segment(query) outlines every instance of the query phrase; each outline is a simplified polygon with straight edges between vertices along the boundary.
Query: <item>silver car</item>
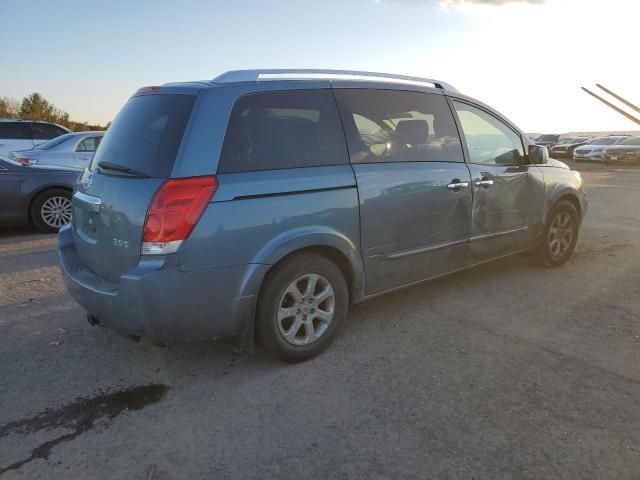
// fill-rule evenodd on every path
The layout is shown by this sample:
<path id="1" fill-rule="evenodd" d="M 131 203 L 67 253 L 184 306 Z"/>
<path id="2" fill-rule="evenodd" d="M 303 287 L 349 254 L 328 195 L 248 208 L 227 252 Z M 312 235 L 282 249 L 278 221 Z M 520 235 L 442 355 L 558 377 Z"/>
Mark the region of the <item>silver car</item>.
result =
<path id="1" fill-rule="evenodd" d="M 16 119 L 10 118 L 0 118 L 0 155 L 7 156 L 12 151 L 32 149 L 36 146 L 56 137 L 70 132 L 70 130 L 64 127 L 46 122 Z"/>
<path id="2" fill-rule="evenodd" d="M 48 165 L 59 166 L 81 170 L 88 166 L 104 134 L 102 131 L 87 131 L 85 132 L 69 133 L 55 138 L 39 145 L 33 149 L 11 152 L 10 158 L 25 166 L 32 165 Z"/>
<path id="3" fill-rule="evenodd" d="M 591 160 L 602 161 L 604 160 L 603 153 L 606 148 L 610 146 L 615 145 L 630 137 L 626 136 L 604 136 L 600 137 L 597 137 L 593 139 L 586 144 L 576 148 L 573 153 L 573 160 L 579 161 L 582 160 Z"/>

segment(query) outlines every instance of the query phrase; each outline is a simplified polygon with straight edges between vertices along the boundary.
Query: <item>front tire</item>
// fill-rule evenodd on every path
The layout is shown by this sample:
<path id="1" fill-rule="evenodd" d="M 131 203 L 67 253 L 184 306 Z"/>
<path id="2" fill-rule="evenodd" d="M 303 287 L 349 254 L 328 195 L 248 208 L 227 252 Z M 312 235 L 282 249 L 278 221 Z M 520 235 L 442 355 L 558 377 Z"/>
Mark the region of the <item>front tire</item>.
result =
<path id="1" fill-rule="evenodd" d="M 565 200 L 561 200 L 553 207 L 549 213 L 547 222 L 545 226 L 544 233 L 536 250 L 536 258 L 539 263 L 547 267 L 556 267 L 565 263 L 571 256 L 575 248 L 578 238 L 580 219 L 577 209 L 571 202 Z"/>
<path id="2" fill-rule="evenodd" d="M 71 192 L 64 189 L 50 189 L 39 194 L 32 203 L 30 211 L 31 220 L 37 228 L 46 233 L 55 233 L 64 225 L 68 224 L 71 220 Z"/>
<path id="3" fill-rule="evenodd" d="M 256 321 L 256 330 L 258 342 L 267 350 L 285 362 L 294 363 L 305 361 L 316 356 L 329 346 L 346 317 L 348 309 L 348 288 L 344 276 L 335 263 L 323 256 L 315 253 L 305 253 L 291 256 L 267 275 L 258 301 Z"/>

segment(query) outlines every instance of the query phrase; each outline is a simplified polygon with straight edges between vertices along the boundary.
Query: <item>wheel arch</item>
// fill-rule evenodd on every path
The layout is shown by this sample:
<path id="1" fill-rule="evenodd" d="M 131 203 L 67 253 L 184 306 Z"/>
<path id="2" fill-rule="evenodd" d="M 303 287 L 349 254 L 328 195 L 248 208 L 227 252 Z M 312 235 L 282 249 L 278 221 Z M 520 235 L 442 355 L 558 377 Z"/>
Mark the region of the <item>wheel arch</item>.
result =
<path id="1" fill-rule="evenodd" d="M 574 205 L 578 213 L 580 222 L 581 223 L 584 215 L 585 207 L 580 199 L 581 192 L 569 185 L 563 185 L 556 188 L 550 198 L 545 214 L 544 223 L 548 221 L 548 216 L 552 209 L 561 201 L 568 201 Z"/>
<path id="2" fill-rule="evenodd" d="M 364 295 L 364 275 L 362 258 L 356 243 L 343 234 L 333 229 L 325 227 L 308 227 L 288 232 L 275 238 L 261 249 L 254 259 L 254 263 L 270 265 L 260 284 L 259 292 L 261 291 L 266 278 L 272 270 L 292 256 L 307 252 L 320 254 L 334 262 L 340 269 L 344 275 L 349 289 L 350 303 L 358 302 Z"/>
<path id="3" fill-rule="evenodd" d="M 557 199 L 554 203 L 552 207 L 556 205 L 560 202 L 563 201 L 567 201 L 573 204 L 577 211 L 580 218 L 581 220 L 582 218 L 582 207 L 576 195 L 571 193 L 567 193 L 569 194 L 565 194 Z"/>
<path id="4" fill-rule="evenodd" d="M 335 263 L 345 276 L 349 292 L 349 303 L 356 303 L 364 297 L 364 269 L 360 252 L 355 243 L 343 234 L 326 227 L 313 228 L 309 227 L 281 234 L 262 248 L 254 258 L 254 265 L 260 264 L 266 268 L 253 268 L 243 281 L 242 298 L 250 302 L 239 308 L 239 312 L 245 319 L 243 328 L 240 334 L 240 342 L 247 351 L 253 351 L 255 340 L 255 334 L 256 312 L 259 299 L 270 273 L 285 261 L 293 256 L 307 252 L 320 254 L 328 258 Z"/>

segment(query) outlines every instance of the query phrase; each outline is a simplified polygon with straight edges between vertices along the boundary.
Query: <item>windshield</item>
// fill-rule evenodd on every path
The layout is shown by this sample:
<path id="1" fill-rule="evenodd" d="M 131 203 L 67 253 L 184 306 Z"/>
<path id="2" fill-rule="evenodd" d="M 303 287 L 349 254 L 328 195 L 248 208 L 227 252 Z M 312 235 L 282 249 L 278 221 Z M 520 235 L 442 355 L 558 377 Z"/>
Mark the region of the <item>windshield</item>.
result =
<path id="1" fill-rule="evenodd" d="M 166 178 L 170 175 L 179 146 L 196 97 L 192 95 L 170 94 L 154 94 L 132 97 L 116 117 L 103 138 L 91 164 L 90 170 L 94 170 L 101 162 L 125 168 L 150 177 Z"/>
<path id="2" fill-rule="evenodd" d="M 559 136 L 558 135 L 554 135 L 549 134 L 545 135 L 542 135 L 536 140 L 541 141 L 549 141 L 554 142 L 558 140 Z"/>
<path id="3" fill-rule="evenodd" d="M 594 139 L 589 142 L 590 145 L 612 145 L 616 143 L 619 139 L 619 137 L 601 137 Z"/>
<path id="4" fill-rule="evenodd" d="M 34 150 L 48 150 L 61 144 L 74 137 L 74 134 L 68 133 L 52 139 L 37 146 Z"/>
<path id="5" fill-rule="evenodd" d="M 632 137 L 620 142 L 620 145 L 640 145 L 640 137 Z"/>

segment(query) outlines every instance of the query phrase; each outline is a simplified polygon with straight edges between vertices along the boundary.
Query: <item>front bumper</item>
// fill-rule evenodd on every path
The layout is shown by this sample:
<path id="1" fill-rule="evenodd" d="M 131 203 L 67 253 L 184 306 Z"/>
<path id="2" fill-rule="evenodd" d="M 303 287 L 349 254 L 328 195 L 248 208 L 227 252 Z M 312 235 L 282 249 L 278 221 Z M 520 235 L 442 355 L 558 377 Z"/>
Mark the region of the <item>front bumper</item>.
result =
<path id="1" fill-rule="evenodd" d="M 574 151 L 573 156 L 573 160 L 580 160 L 599 161 L 603 161 L 603 156 L 602 152 L 583 154 Z"/>
<path id="2" fill-rule="evenodd" d="M 91 272 L 81 261 L 75 252 L 72 233 L 68 226 L 59 232 L 59 257 L 65 284 L 72 297 L 102 325 L 109 327 L 124 335 L 145 337 L 156 343 L 168 344 L 198 341 L 224 336 L 241 335 L 248 327 L 252 328 L 254 306 L 259 286 L 269 266 L 254 264 L 189 271 L 180 271 L 176 255 L 158 256 L 144 256 L 133 270 L 122 275 L 118 283 L 111 283 Z"/>

